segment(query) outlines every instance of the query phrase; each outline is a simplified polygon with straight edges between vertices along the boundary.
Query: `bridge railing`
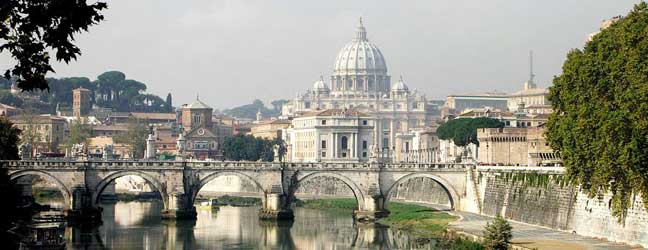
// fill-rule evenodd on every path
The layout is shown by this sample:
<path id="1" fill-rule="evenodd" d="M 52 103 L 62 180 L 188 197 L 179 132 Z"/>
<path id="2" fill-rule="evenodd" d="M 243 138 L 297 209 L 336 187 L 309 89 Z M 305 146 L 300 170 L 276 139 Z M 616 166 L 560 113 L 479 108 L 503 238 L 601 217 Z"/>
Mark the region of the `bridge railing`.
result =
<path id="1" fill-rule="evenodd" d="M 230 161 L 170 161 L 148 160 L 84 160 L 42 159 L 38 160 L 10 161 L 0 161 L 0 166 L 18 168 L 18 167 L 35 168 L 72 168 L 93 167 L 104 168 L 116 167 L 120 168 L 127 167 L 140 168 L 144 167 L 159 168 L 214 168 L 237 169 L 279 169 L 285 167 L 293 169 L 375 169 L 400 170 L 412 169 L 423 170 L 440 170 L 444 169 L 451 170 L 459 169 L 474 168 L 475 164 L 447 163 L 398 163 L 364 162 L 360 163 L 356 162 L 318 162 L 314 163 L 294 162 L 286 162 L 282 163 L 272 162 Z"/>

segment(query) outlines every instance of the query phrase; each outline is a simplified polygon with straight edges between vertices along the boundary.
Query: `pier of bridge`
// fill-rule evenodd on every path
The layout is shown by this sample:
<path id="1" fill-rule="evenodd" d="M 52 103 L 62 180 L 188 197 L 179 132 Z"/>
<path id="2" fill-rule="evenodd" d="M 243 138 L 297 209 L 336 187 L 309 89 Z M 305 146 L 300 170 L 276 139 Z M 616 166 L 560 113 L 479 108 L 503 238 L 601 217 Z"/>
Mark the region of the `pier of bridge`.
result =
<path id="1" fill-rule="evenodd" d="M 319 177 L 328 177 L 340 180 L 352 190 L 357 202 L 357 208 L 354 212 L 354 218 L 361 221 L 370 221 L 389 215 L 388 207 L 391 194 L 398 186 L 413 178 L 430 178 L 439 184 L 446 192 L 452 209 L 475 210 L 479 207 L 478 195 L 471 186 L 471 182 L 474 166 L 461 164 L 374 163 L 284 163 L 262 162 L 203 162 L 181 161 L 92 161 L 48 160 L 27 160 L 23 161 L 0 161 L 0 167 L 7 168 L 11 179 L 16 181 L 16 185 L 26 185 L 16 180 L 26 176 L 38 176 L 56 185 L 63 195 L 67 217 L 73 219 L 92 220 L 101 218 L 100 196 L 105 189 L 118 178 L 129 175 L 141 176 L 161 195 L 164 209 L 163 217 L 167 219 L 196 219 L 196 212 L 194 202 L 198 193 L 206 184 L 220 176 L 235 176 L 254 184 L 262 193 L 262 207 L 258 215 L 263 219 L 293 219 L 293 214 L 290 205 L 298 188 L 302 184 Z"/>

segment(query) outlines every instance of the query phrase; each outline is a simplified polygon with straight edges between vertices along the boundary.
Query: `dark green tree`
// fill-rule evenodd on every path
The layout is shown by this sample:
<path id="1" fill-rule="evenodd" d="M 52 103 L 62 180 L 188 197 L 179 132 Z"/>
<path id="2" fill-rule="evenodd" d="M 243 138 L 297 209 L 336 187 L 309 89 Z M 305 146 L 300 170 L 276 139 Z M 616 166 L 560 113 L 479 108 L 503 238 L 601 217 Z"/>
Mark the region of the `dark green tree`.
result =
<path id="1" fill-rule="evenodd" d="M 0 242 L 3 242 L 5 248 L 10 249 L 14 249 L 17 247 L 12 245 L 11 237 L 7 231 L 11 228 L 13 220 L 16 219 L 15 215 L 19 213 L 17 207 L 18 206 L 20 193 L 11 182 L 6 168 L 0 168 L 0 197 L 3 197 L 3 201 L 0 205 Z M 17 144 L 19 140 L 20 130 L 14 127 L 12 123 L 5 117 L 0 117 L 0 160 L 15 160 L 19 159 Z"/>
<path id="2" fill-rule="evenodd" d="M 69 130 L 69 135 L 65 142 L 66 148 L 71 149 L 73 145 L 81 143 L 88 144 L 90 137 L 91 137 L 92 127 L 79 121 L 76 121 L 71 123 Z"/>
<path id="3" fill-rule="evenodd" d="M 17 145 L 19 141 L 19 137 L 21 132 L 19 128 L 13 127 L 13 125 L 5 116 L 0 116 L 0 160 L 13 160 L 18 159 L 18 150 Z"/>
<path id="4" fill-rule="evenodd" d="M 124 143 L 130 146 L 131 154 L 131 158 L 135 159 L 139 159 L 143 158 L 146 150 L 146 140 L 150 131 L 148 126 L 145 120 L 133 118 L 130 118 L 128 122 L 128 133 L 114 137 L 114 141 L 118 143 Z"/>
<path id="5" fill-rule="evenodd" d="M 4 73 L 6 79 L 15 78 L 19 88 L 27 91 L 37 89 L 43 90 L 49 88 L 45 77 L 48 72 L 55 72 L 50 64 L 50 58 L 49 51 L 55 52 L 56 60 L 68 63 L 82 53 L 74 43 L 74 35 L 87 30 L 91 26 L 100 22 L 104 17 L 99 12 L 107 7 L 106 3 L 100 2 L 89 4 L 84 0 L 5 0 L 0 2 L 0 52 L 8 51 L 16 61 L 15 65 Z"/>
<path id="6" fill-rule="evenodd" d="M 569 52 L 560 76 L 555 77 L 548 97 L 555 112 L 548 119 L 546 135 L 551 147 L 559 152 L 571 180 L 579 184 L 592 197 L 610 191 L 612 195 L 611 205 L 613 214 L 622 222 L 636 194 L 642 197 L 644 206 L 648 209 L 648 142 L 648 74 L 648 10 L 646 2 L 641 2 L 626 16 L 594 36 L 592 41 L 588 42 L 583 50 L 575 49 Z"/>
<path id="7" fill-rule="evenodd" d="M 279 145 L 283 146 L 283 143 L 280 139 L 276 140 L 270 140 L 259 137 L 255 137 L 251 135 L 243 135 L 239 134 L 239 135 L 232 136 L 225 138 L 221 146 L 221 150 L 224 158 L 227 160 L 242 161 L 240 160 L 249 161 L 257 161 L 259 160 L 269 162 L 274 160 L 274 146 Z M 280 152 L 281 154 L 281 147 Z M 284 152 L 285 154 L 285 147 Z"/>
<path id="8" fill-rule="evenodd" d="M 166 98 L 165 103 L 167 110 L 167 112 L 169 112 L 173 111 L 172 98 L 171 92 L 170 94 L 169 92 Z"/>
<path id="9" fill-rule="evenodd" d="M 261 111 L 262 115 L 266 117 L 277 116 L 279 112 L 267 108 L 262 101 L 257 99 L 250 104 L 240 106 L 230 109 L 224 111 L 225 114 L 235 117 L 239 118 L 256 119 L 256 115 L 258 111 Z"/>
<path id="10" fill-rule="evenodd" d="M 20 108 L 23 104 L 23 100 L 15 96 L 8 91 L 6 90 L 0 90 L 0 103 L 6 104 L 9 105 Z"/>
<path id="11" fill-rule="evenodd" d="M 493 250 L 507 250 L 509 245 L 512 238 L 512 226 L 505 219 L 498 215 L 493 222 L 488 222 L 484 229 L 483 234 L 484 241 L 483 243 L 486 249 Z"/>
<path id="12" fill-rule="evenodd" d="M 281 112 L 283 105 L 289 102 L 288 100 L 280 99 L 279 100 L 275 100 L 271 102 L 271 104 L 273 107 L 274 111 L 279 112 Z"/>
<path id="13" fill-rule="evenodd" d="M 492 118 L 481 117 L 479 118 L 460 118 L 451 120 L 440 125 L 437 129 L 437 136 L 443 140 L 452 140 L 457 146 L 464 147 L 471 143 L 475 143 L 479 147 L 479 143 L 477 139 L 477 128 L 503 128 L 505 124 L 500 121 Z"/>

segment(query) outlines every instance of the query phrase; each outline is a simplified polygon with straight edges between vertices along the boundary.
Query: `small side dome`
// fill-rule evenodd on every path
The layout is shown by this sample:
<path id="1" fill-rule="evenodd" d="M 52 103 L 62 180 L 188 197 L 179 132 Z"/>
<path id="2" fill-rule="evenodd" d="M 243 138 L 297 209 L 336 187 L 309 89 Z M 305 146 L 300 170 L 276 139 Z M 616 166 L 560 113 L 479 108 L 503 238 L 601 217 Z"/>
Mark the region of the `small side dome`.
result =
<path id="1" fill-rule="evenodd" d="M 397 92 L 408 92 L 409 90 L 407 86 L 404 82 L 402 78 L 402 76 L 399 81 L 394 84 L 391 89 L 392 91 Z"/>
<path id="2" fill-rule="evenodd" d="M 326 83 L 324 82 L 323 77 L 320 77 L 320 80 L 316 81 L 313 85 L 313 91 L 316 93 L 329 93 L 330 91 L 330 90 Z"/>

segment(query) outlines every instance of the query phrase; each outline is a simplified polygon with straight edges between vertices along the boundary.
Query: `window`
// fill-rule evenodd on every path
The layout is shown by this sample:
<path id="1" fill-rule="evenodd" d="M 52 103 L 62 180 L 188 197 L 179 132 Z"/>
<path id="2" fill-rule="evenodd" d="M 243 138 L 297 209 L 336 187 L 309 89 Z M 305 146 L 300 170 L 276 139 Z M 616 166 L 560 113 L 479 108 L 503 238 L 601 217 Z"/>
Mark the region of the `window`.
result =
<path id="1" fill-rule="evenodd" d="M 321 153 L 321 157 L 326 157 L 326 151 L 322 151 Z"/>
<path id="2" fill-rule="evenodd" d="M 383 149 L 387 149 L 389 146 L 389 139 L 387 138 L 383 138 Z"/>
<path id="3" fill-rule="evenodd" d="M 363 120 L 362 123 L 362 125 L 367 125 L 368 123 L 368 121 L 367 120 Z"/>
<path id="4" fill-rule="evenodd" d="M 412 105 L 413 109 L 417 109 L 418 107 L 418 103 L 417 102 L 413 102 Z"/>
<path id="5" fill-rule="evenodd" d="M 327 145 L 326 140 L 322 140 L 321 143 L 321 147 L 322 149 L 326 149 L 327 147 Z"/>
<path id="6" fill-rule="evenodd" d="M 326 125 L 326 120 L 322 120 L 321 123 L 321 125 Z"/>
<path id="7" fill-rule="evenodd" d="M 368 144 L 366 140 L 363 140 L 362 145 L 362 149 L 367 149 L 367 144 Z"/>
<path id="8" fill-rule="evenodd" d="M 311 103 L 309 102 L 305 102 L 304 105 L 306 109 L 309 109 L 311 105 Z"/>
<path id="9" fill-rule="evenodd" d="M 341 139 L 341 148 L 344 150 L 348 149 L 348 138 L 345 136 L 344 135 Z"/>
<path id="10" fill-rule="evenodd" d="M 362 155 L 363 158 L 366 158 L 367 156 L 367 152 L 363 152 Z"/>

